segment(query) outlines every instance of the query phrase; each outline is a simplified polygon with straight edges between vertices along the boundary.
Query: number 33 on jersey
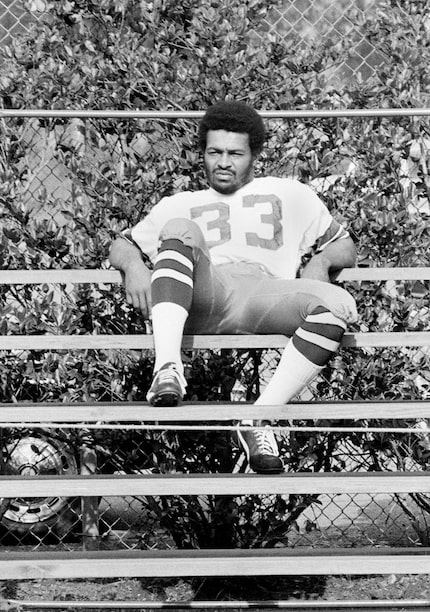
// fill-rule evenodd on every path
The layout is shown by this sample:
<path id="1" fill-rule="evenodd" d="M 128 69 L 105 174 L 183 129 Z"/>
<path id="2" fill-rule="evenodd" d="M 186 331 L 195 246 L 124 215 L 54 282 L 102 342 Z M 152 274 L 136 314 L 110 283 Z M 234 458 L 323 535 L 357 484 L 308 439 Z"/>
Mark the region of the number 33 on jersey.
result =
<path id="1" fill-rule="evenodd" d="M 201 229 L 208 245 L 213 263 L 217 265 L 235 262 L 251 262 L 263 265 L 272 275 L 288 279 L 295 278 L 302 256 L 313 247 L 322 248 L 334 239 L 348 236 L 348 232 L 334 220 L 325 205 L 311 188 L 292 179 L 265 177 L 252 180 L 233 194 L 229 195 L 221 194 L 212 189 L 190 192 L 181 192 L 161 200 L 146 217 L 130 230 L 125 232 L 125 236 L 132 239 L 139 248 L 153 260 L 157 251 L 159 234 L 166 222 L 174 218 L 186 218 L 195 222 Z"/>

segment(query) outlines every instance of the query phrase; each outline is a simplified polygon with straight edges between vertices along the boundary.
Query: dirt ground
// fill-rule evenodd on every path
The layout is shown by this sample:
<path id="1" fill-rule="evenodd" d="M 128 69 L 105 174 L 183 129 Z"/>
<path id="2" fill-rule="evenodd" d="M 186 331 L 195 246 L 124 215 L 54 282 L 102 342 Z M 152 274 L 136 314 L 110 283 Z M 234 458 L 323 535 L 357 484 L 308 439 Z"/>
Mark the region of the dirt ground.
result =
<path id="1" fill-rule="evenodd" d="M 0 610 L 23 610 L 30 609 L 24 602 L 33 602 L 31 609 L 36 610 L 34 602 L 41 601 L 66 601 L 105 602 L 123 601 L 148 602 L 162 601 L 167 602 L 206 601 L 215 599 L 221 601 L 246 601 L 281 600 L 285 601 L 316 600 L 338 601 L 425 600 L 430 606 L 430 576 L 410 576 L 390 575 L 367 577 L 278 577 L 239 579 L 171 580 L 126 579 L 70 580 L 56 580 L 0 581 Z M 22 602 L 23 606 L 13 605 L 17 601 Z"/>

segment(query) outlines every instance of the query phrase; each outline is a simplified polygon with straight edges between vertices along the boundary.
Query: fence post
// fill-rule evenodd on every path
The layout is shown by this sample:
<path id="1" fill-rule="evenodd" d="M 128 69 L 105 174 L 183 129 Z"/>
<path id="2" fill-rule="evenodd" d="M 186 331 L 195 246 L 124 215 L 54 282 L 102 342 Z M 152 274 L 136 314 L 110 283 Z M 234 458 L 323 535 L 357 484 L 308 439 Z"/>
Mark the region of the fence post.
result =
<path id="1" fill-rule="evenodd" d="M 83 545 L 83 550 L 97 550 L 100 546 L 99 519 L 99 497 L 88 497 L 86 496 L 81 498 L 82 523 Z M 97 455 L 95 449 L 84 443 L 81 447 L 81 460 L 80 471 L 81 475 L 88 475 L 95 474 L 97 467 Z"/>

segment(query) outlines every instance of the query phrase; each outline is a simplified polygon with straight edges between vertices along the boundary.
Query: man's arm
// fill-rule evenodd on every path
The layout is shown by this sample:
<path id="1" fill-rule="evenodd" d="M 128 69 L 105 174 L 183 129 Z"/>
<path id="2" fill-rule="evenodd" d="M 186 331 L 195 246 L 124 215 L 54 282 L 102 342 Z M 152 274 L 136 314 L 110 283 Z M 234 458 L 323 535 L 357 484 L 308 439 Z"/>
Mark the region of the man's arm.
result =
<path id="1" fill-rule="evenodd" d="M 356 249 L 353 240 L 349 237 L 336 240 L 330 243 L 321 251 L 317 253 L 311 258 L 302 271 L 301 278 L 306 278 L 330 282 L 330 274 L 343 268 L 352 267 L 356 264 Z"/>
<path id="2" fill-rule="evenodd" d="M 145 319 L 149 318 L 151 310 L 151 294 L 150 290 L 151 278 L 151 272 L 145 264 L 140 249 L 124 238 L 120 237 L 113 242 L 110 250 L 109 257 L 110 263 L 116 268 L 120 270 L 123 274 L 127 302 L 135 308 L 141 311 Z"/>

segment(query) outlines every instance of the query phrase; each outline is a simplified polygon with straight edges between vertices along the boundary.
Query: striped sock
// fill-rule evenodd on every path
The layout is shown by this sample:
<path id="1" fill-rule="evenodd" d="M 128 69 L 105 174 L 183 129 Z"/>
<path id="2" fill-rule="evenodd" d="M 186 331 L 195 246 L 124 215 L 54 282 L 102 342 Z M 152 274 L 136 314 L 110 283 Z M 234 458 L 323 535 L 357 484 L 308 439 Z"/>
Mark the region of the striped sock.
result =
<path id="1" fill-rule="evenodd" d="M 310 361 L 319 366 L 324 366 L 338 347 L 346 328 L 346 324 L 323 306 L 319 306 L 311 313 L 306 318 L 302 326 L 298 328 L 292 338 L 292 342 L 296 349 Z"/>
<path id="2" fill-rule="evenodd" d="M 164 302 L 169 302 L 177 304 L 181 306 L 188 312 L 191 305 L 193 293 L 193 275 L 194 263 L 193 259 L 192 248 L 186 245 L 178 239 L 169 239 L 163 241 L 161 245 L 157 256 L 155 262 L 151 285 L 152 293 L 152 305 Z"/>
<path id="3" fill-rule="evenodd" d="M 167 363 L 174 362 L 179 372 L 183 372 L 183 366 L 181 358 L 181 349 L 184 326 L 187 319 L 193 296 L 193 273 L 194 265 L 192 249 L 176 238 L 162 241 L 155 263 L 151 281 L 152 301 L 152 322 L 155 352 L 155 359 L 154 370 L 157 371 Z"/>
<path id="4" fill-rule="evenodd" d="M 323 307 L 318 307 L 306 318 L 304 323 L 296 331 L 284 350 L 277 368 L 269 383 L 255 403 L 259 405 L 275 405 L 287 403 L 305 388 L 325 366 L 328 360 L 337 349 L 346 327 L 345 323 Z"/>

